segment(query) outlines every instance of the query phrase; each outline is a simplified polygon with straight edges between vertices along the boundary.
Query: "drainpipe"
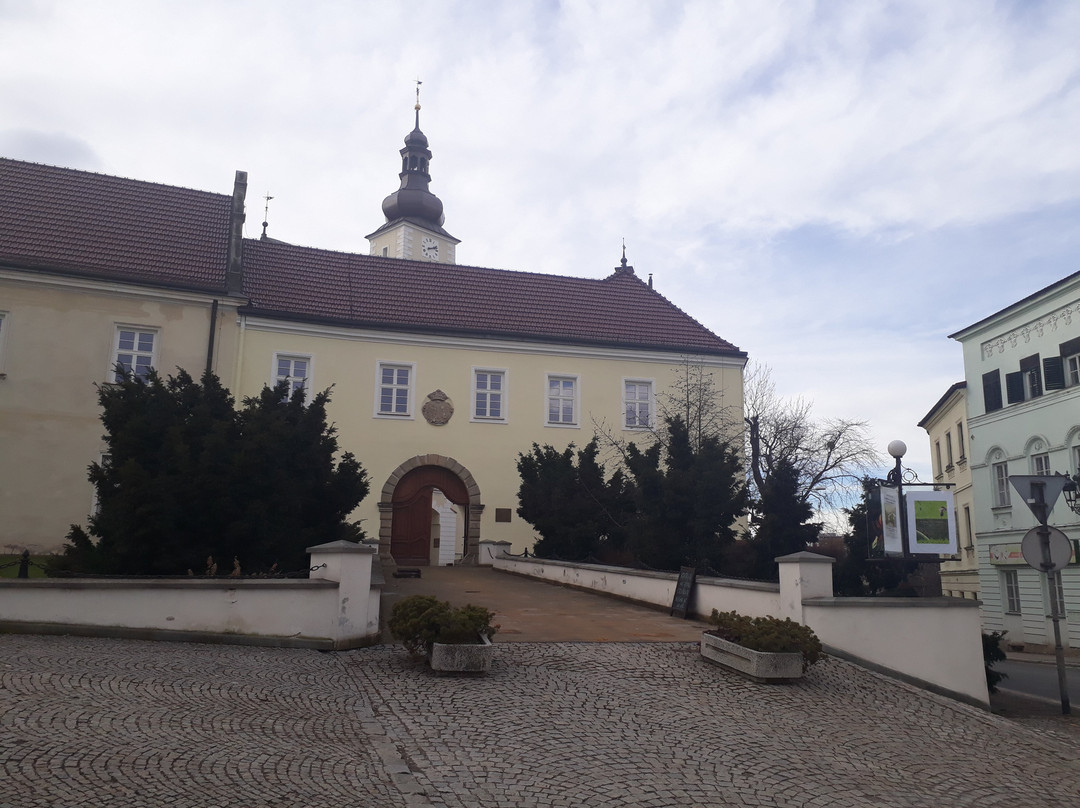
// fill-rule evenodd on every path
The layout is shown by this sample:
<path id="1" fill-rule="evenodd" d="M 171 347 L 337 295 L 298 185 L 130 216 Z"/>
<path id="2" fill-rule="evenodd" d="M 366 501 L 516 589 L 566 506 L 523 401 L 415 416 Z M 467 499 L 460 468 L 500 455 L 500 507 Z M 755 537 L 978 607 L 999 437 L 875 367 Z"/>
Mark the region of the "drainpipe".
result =
<path id="1" fill-rule="evenodd" d="M 219 299 L 214 299 L 212 305 L 210 320 L 210 324 L 205 371 L 208 375 L 213 369 L 213 360 L 219 304 Z"/>

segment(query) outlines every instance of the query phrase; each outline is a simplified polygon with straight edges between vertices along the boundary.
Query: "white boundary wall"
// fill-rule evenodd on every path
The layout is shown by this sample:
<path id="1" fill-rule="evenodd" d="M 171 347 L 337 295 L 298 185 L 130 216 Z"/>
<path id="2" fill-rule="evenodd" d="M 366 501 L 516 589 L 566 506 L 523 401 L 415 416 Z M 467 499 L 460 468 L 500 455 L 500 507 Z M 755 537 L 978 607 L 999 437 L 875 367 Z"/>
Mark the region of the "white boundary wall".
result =
<path id="1" fill-rule="evenodd" d="M 504 555 L 493 562 L 496 569 L 610 595 L 631 601 L 669 608 L 672 603 L 678 577 L 675 573 L 657 572 L 612 566 L 579 564 L 534 558 L 509 557 Z M 780 587 L 776 584 L 697 576 L 692 606 L 697 614 L 709 616 L 714 608 L 720 611 L 736 611 L 751 616 L 775 615 L 779 613 Z"/>
<path id="2" fill-rule="evenodd" d="M 780 585 L 707 577 L 697 577 L 691 605 L 696 615 L 705 618 L 715 609 L 748 615 L 786 617 L 812 628 L 829 652 L 924 688 L 985 707 L 989 704 L 984 667 L 978 601 L 953 598 L 838 598 L 832 597 L 832 558 L 805 552 L 779 558 Z M 679 575 L 675 574 L 502 555 L 493 562 L 496 569 L 602 593 L 669 609 Z"/>
<path id="3" fill-rule="evenodd" d="M 0 581 L 0 632 L 59 633 L 193 640 L 338 649 L 356 647 L 374 641 L 379 631 L 379 587 L 372 582 L 373 547 L 339 541 L 308 548 L 314 569 L 308 579 L 9 579 Z"/>

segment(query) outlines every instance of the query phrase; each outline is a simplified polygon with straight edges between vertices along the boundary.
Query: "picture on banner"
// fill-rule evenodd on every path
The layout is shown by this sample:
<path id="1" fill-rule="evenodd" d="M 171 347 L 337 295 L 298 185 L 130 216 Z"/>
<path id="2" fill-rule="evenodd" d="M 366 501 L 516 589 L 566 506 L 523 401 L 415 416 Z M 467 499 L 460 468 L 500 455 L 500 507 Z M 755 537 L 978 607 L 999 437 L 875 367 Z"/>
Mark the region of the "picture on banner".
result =
<path id="1" fill-rule="evenodd" d="M 953 493 L 946 491 L 917 491 L 906 493 L 905 501 L 909 531 L 909 551 L 914 554 L 951 555 L 957 552 L 957 534 Z"/>

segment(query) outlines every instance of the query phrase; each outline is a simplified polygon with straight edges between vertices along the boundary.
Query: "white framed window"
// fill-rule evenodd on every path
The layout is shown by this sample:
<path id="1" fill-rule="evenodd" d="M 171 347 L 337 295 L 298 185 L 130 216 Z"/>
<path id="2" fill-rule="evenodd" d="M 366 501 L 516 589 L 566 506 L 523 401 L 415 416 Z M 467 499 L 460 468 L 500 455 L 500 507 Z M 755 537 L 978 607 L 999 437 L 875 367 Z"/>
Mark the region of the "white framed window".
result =
<path id="1" fill-rule="evenodd" d="M 963 422 L 957 422 L 957 432 L 959 456 L 959 461 L 964 461 L 966 458 L 966 453 L 964 431 L 964 427 Z"/>
<path id="2" fill-rule="evenodd" d="M 940 441 L 935 441 L 935 453 L 934 457 L 935 461 L 935 465 L 934 472 L 936 478 L 943 474 L 944 467 L 942 461 L 942 454 Z"/>
<path id="3" fill-rule="evenodd" d="M 952 468 L 954 464 L 952 437 L 951 432 L 946 432 L 945 436 L 947 453 L 947 467 Z"/>
<path id="4" fill-rule="evenodd" d="M 1050 573 L 1046 576 L 1048 587 L 1048 599 L 1047 604 L 1048 616 L 1056 615 L 1060 617 L 1066 617 L 1064 593 L 1062 583 L 1062 579 L 1060 571 L 1055 571 Z"/>
<path id="5" fill-rule="evenodd" d="M 649 380 L 631 379 L 623 379 L 623 399 L 624 429 L 648 429 L 654 426 L 653 382 Z"/>
<path id="6" fill-rule="evenodd" d="M 1018 578 L 1018 571 L 1014 569 L 1012 570 L 1004 570 L 1002 574 L 1003 588 L 1005 592 L 1006 606 L 1006 612 L 1010 614 L 1021 614 L 1021 609 L 1020 592 Z"/>
<path id="7" fill-rule="evenodd" d="M 376 395 L 375 412 L 378 417 L 412 417 L 413 409 L 413 394 L 415 365 L 411 363 L 387 362 L 380 361 L 377 365 Z"/>
<path id="8" fill-rule="evenodd" d="M 118 381 L 122 378 L 116 371 L 118 365 L 128 372 L 145 379 L 156 363 L 156 354 L 158 333 L 156 329 L 130 326 L 117 326 L 111 362 L 107 378 L 113 381 Z"/>
<path id="9" fill-rule="evenodd" d="M 1068 356 L 1065 360 L 1065 366 L 1066 385 L 1071 386 L 1080 385 L 1080 354 Z"/>
<path id="10" fill-rule="evenodd" d="M 995 463 L 991 466 L 992 482 L 992 501 L 994 507 L 1008 507 L 1011 503 L 1009 490 L 1007 461 L 1006 462 Z"/>
<path id="11" fill-rule="evenodd" d="M 1022 374 L 1024 389 L 1024 400 L 1030 400 L 1034 398 L 1039 397 L 1042 393 L 1038 372 L 1036 371 L 1026 371 Z"/>
<path id="12" fill-rule="evenodd" d="M 1049 456 L 1048 452 L 1039 454 L 1033 454 L 1031 458 L 1032 475 L 1051 476 Z"/>
<path id="13" fill-rule="evenodd" d="M 310 394 L 312 373 L 312 356 L 306 355 L 275 353 L 273 361 L 273 371 L 272 382 L 274 386 L 282 381 L 288 381 L 289 396 L 298 389 L 305 391 L 305 399 Z"/>
<path id="14" fill-rule="evenodd" d="M 473 368 L 472 420 L 490 422 L 505 422 L 507 418 L 507 371 L 500 369 Z"/>
<path id="15" fill-rule="evenodd" d="M 546 421 L 547 425 L 568 426 L 578 426 L 578 396 L 579 388 L 577 376 L 551 374 L 547 376 L 546 405 Z"/>

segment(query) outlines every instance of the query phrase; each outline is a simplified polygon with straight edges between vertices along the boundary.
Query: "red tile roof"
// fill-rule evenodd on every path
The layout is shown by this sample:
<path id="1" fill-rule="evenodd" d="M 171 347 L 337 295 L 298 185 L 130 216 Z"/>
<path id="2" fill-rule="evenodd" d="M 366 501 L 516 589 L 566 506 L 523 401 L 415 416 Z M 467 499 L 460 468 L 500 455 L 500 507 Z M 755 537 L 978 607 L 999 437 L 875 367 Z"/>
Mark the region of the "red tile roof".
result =
<path id="1" fill-rule="evenodd" d="M 0 262 L 35 269 L 74 273 L 176 287 L 221 291 L 224 287 L 227 258 L 231 196 L 217 194 L 8 159 L 0 157 Z"/>
<path id="2" fill-rule="evenodd" d="M 245 293 L 252 300 L 247 312 L 355 326 L 425 332 L 669 350 L 690 353 L 744 356 L 742 352 L 704 327 L 630 272 L 617 272 L 601 280 L 432 263 L 336 252 L 249 239 L 244 241 Z"/>
<path id="3" fill-rule="evenodd" d="M 300 247 L 279 242 L 244 239 L 244 294 L 251 299 L 246 311 L 279 318 L 382 329 L 639 348 L 703 354 L 745 356 L 736 347 L 712 333 L 629 272 L 619 271 L 602 280 L 409 261 Z M 142 284 L 225 293 L 231 196 L 210 193 L 0 158 L 0 263 L 28 269 L 117 279 Z"/>

